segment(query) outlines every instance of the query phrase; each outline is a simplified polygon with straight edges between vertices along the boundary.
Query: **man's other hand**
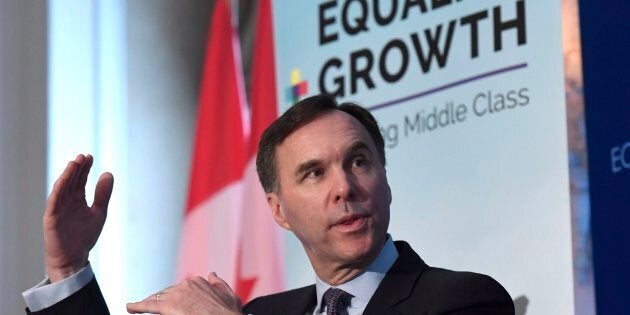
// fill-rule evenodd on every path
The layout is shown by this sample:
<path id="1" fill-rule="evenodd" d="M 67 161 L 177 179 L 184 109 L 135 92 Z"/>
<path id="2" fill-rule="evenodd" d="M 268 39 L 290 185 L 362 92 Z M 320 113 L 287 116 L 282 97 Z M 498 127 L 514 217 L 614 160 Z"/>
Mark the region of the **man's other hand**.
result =
<path id="1" fill-rule="evenodd" d="M 92 206 L 88 206 L 85 196 L 85 188 L 89 172 L 94 158 L 90 155 L 85 156 L 81 154 L 75 160 L 70 162 L 55 183 L 48 199 L 43 219 L 43 228 L 46 272 L 51 282 L 56 282 L 68 277 L 77 272 L 87 264 L 89 252 L 96 242 L 103 228 L 107 212 L 107 208 L 113 188 L 114 179 L 111 173 L 103 173 L 98 180 L 96 187 Z"/>
<path id="2" fill-rule="evenodd" d="M 129 313 L 147 313 L 167 315 L 200 314 L 214 315 L 225 314 L 223 315 L 241 314 L 242 306 L 242 302 L 233 292 L 226 282 L 225 282 L 214 273 L 211 273 L 207 280 L 200 277 L 195 277 L 185 280 L 174 286 L 164 289 L 158 293 L 154 294 L 139 302 L 127 304 L 127 309 Z"/>

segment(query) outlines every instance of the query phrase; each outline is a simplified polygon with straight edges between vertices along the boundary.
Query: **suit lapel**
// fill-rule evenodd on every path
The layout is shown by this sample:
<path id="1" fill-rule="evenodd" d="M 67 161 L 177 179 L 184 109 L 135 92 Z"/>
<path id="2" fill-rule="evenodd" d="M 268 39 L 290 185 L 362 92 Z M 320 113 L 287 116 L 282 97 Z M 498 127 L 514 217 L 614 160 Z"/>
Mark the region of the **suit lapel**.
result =
<path id="1" fill-rule="evenodd" d="M 412 292 L 415 284 L 418 278 L 428 267 L 406 242 L 396 240 L 395 244 L 399 253 L 399 257 L 390 269 L 375 292 L 367 306 L 364 315 L 397 314 L 401 314 L 393 307 L 398 303 L 408 298 Z"/>
<path id="2" fill-rule="evenodd" d="M 298 315 L 310 315 L 312 314 L 316 304 L 316 292 L 315 285 L 310 285 L 300 290 L 289 300 L 285 301 L 282 305 L 283 311 L 279 314 Z"/>

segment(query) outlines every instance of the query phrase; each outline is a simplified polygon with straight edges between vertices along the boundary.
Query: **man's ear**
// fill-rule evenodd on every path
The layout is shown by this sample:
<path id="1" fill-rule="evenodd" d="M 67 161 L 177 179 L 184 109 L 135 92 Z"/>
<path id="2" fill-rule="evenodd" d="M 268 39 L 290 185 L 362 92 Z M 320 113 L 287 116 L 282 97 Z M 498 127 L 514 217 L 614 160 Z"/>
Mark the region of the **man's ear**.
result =
<path id="1" fill-rule="evenodd" d="M 388 183 L 386 184 L 388 196 L 388 204 L 391 205 L 392 199 L 392 194 L 391 189 Z"/>
<path id="2" fill-rule="evenodd" d="M 385 174 L 385 183 L 387 190 L 387 204 L 390 205 L 391 205 L 392 199 L 392 195 L 391 188 L 387 180 L 387 178 L 386 169 L 383 167 Z"/>
<path id="3" fill-rule="evenodd" d="M 267 200 L 268 204 L 271 209 L 272 214 L 277 224 L 283 228 L 291 231 L 291 228 L 288 222 L 287 222 L 285 214 L 280 202 L 280 198 L 277 193 L 273 192 L 269 192 L 267 195 Z"/>

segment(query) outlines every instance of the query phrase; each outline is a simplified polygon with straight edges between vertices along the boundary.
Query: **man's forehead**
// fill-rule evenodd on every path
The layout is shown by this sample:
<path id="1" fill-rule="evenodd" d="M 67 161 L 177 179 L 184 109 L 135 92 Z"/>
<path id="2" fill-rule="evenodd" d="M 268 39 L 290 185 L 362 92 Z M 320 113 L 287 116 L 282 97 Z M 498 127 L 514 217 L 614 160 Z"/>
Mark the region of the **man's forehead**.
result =
<path id="1" fill-rule="evenodd" d="M 289 162 L 284 158 L 283 154 L 292 154 L 290 164 L 297 164 L 302 162 L 294 159 L 304 160 L 321 158 L 318 155 L 322 153 L 320 149 L 324 146 L 333 146 L 338 149 L 345 150 L 359 143 L 365 143 L 370 150 L 375 150 L 373 142 L 369 134 L 365 128 L 357 119 L 346 113 L 338 110 L 334 110 L 322 114 L 291 132 L 276 148 L 277 158 Z"/>
<path id="2" fill-rule="evenodd" d="M 315 118 L 292 131 L 278 146 L 278 148 L 290 149 L 294 147 L 309 147 L 314 145 L 327 143 L 340 145 L 344 142 L 349 143 L 360 141 L 370 144 L 373 142 L 366 129 L 357 119 L 345 112 L 338 110 L 332 110 L 320 114 Z"/>

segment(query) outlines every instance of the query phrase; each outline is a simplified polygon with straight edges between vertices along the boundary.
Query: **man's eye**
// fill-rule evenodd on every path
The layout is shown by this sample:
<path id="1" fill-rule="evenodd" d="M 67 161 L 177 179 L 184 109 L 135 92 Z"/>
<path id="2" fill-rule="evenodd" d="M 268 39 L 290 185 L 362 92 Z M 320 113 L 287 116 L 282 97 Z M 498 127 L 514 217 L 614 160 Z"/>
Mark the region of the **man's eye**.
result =
<path id="1" fill-rule="evenodd" d="M 312 170 L 307 173 L 307 177 L 311 177 L 311 178 L 315 177 L 319 177 L 323 175 L 323 170 L 321 169 L 314 169 L 316 170 Z"/>
<path id="2" fill-rule="evenodd" d="M 355 167 L 362 168 L 368 166 L 369 162 L 367 159 L 363 158 L 357 158 L 353 160 L 352 166 Z"/>

